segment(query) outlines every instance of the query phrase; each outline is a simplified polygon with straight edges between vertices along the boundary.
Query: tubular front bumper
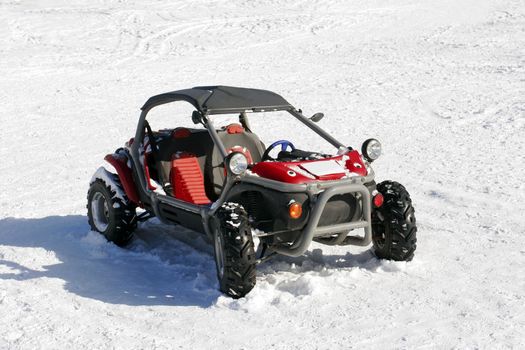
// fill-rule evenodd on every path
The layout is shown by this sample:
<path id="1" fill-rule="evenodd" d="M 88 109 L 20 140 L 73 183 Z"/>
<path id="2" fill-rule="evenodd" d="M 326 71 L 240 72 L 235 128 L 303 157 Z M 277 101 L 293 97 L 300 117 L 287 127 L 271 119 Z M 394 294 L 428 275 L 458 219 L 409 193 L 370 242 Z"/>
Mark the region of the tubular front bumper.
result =
<path id="1" fill-rule="evenodd" d="M 260 185 L 280 191 L 287 192 L 299 192 L 308 193 L 309 197 L 313 204 L 308 222 L 296 240 L 290 245 L 286 245 L 272 246 L 272 250 L 278 253 L 289 256 L 300 256 L 306 251 L 314 238 L 344 232 L 344 244 L 349 244 L 363 246 L 370 244 L 372 235 L 371 220 L 371 198 L 370 191 L 364 184 L 371 182 L 375 178 L 372 169 L 369 169 L 369 175 L 362 177 L 353 177 L 346 179 L 334 181 L 317 182 L 305 184 L 294 185 L 252 176 L 244 176 L 242 181 Z M 359 202 L 361 206 L 361 214 L 357 219 L 348 222 L 325 226 L 319 226 L 319 222 L 324 209 L 328 201 L 334 196 L 348 193 L 359 194 Z M 365 233 L 363 237 L 346 237 L 346 232 L 357 228 L 364 228 Z"/>

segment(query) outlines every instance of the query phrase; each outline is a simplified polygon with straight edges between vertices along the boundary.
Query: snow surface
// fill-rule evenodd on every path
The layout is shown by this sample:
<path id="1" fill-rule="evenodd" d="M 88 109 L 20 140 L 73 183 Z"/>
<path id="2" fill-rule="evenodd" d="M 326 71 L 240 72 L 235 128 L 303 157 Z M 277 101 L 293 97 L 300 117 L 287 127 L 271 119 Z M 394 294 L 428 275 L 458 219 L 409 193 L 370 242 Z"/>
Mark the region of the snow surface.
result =
<path id="1" fill-rule="evenodd" d="M 276 0 L 261 2 L 244 0 L 190 1 L 115 1 L 0 0 L 0 150 L 2 183 L 0 189 L 0 349 L 66 348 L 71 349 L 115 348 L 318 349 L 454 348 L 525 349 L 525 156 L 525 5 L 523 1 L 423 0 L 324 1 Z M 203 84 L 221 84 L 264 88 L 276 91 L 309 114 L 322 111 L 326 116 L 319 125 L 356 148 L 368 137 L 375 137 L 383 143 L 384 155 L 373 165 L 379 179 L 399 179 L 412 193 L 419 225 L 417 255 L 411 263 L 378 261 L 364 248 L 315 246 L 302 258 L 278 258 L 259 267 L 256 288 L 244 299 L 232 300 L 218 293 L 211 247 L 191 232 L 154 221 L 140 226 L 130 249 L 119 249 L 89 230 L 85 214 L 87 183 L 104 158 L 133 136 L 141 104 L 152 94 Z M 252 120 L 251 125 L 267 143 L 284 136 L 300 147 L 315 150 L 325 145 L 295 124 L 276 119 Z"/>

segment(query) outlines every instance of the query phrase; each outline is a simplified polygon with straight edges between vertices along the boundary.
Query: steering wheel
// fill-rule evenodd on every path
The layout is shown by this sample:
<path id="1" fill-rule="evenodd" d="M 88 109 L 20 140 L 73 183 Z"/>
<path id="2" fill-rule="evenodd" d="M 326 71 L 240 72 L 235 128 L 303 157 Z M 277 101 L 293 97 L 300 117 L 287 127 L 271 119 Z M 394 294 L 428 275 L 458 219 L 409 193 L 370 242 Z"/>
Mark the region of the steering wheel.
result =
<path id="1" fill-rule="evenodd" d="M 281 147 L 281 151 L 284 151 L 289 147 L 292 151 L 296 149 L 292 142 L 291 142 L 287 140 L 279 140 L 273 143 L 267 148 L 262 156 L 262 161 L 269 160 L 277 160 L 269 155 L 271 151 L 275 148 L 280 145 Z"/>

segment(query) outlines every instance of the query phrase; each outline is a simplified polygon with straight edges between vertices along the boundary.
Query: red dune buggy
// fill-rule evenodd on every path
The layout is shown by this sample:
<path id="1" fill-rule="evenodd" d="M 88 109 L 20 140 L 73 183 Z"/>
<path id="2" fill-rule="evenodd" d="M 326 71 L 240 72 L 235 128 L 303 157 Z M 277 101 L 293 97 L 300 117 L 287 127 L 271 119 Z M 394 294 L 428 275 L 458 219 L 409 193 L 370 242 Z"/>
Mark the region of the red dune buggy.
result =
<path id="1" fill-rule="evenodd" d="M 138 222 L 157 216 L 162 222 L 176 224 L 204 233 L 213 243 L 220 290 L 235 298 L 244 296 L 254 287 L 256 280 L 255 266 L 276 254 L 299 256 L 305 252 L 312 241 L 330 245 L 373 245 L 376 256 L 383 259 L 411 260 L 416 248 L 416 219 L 409 194 L 403 186 L 388 180 L 377 184 L 370 164 L 381 155 L 381 145 L 375 138 L 365 141 L 360 152 L 342 144 L 315 124 L 324 116 L 319 112 L 308 118 L 278 94 L 264 90 L 219 86 L 208 86 L 175 91 L 151 97 L 143 106 L 135 136 L 126 145 L 104 158 L 116 169 L 116 175 L 101 167 L 93 176 L 88 194 L 88 216 L 90 227 L 121 247 L 130 240 Z M 248 114 L 285 110 L 335 147 L 334 155 L 297 149 L 290 140 L 277 140 L 267 147 L 250 128 Z M 200 128 L 176 128 L 153 131 L 146 118 L 152 107 L 176 101 L 185 101 L 195 108 L 191 118 Z M 216 114 L 238 115 L 239 122 L 217 129 L 212 122 Z M 353 229 L 364 228 L 364 235 L 349 234 Z M 254 247 L 254 236 L 258 236 L 259 248 Z"/>

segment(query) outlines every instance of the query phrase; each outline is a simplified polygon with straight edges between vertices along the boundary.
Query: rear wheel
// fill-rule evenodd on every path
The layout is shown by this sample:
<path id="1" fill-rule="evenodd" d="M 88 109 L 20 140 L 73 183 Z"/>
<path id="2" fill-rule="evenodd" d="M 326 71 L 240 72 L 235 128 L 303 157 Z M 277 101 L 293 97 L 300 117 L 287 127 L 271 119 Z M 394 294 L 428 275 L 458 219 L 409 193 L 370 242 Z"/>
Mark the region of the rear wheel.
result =
<path id="1" fill-rule="evenodd" d="M 214 220 L 214 244 L 215 258 L 220 289 L 224 293 L 234 298 L 241 298 L 251 291 L 255 285 L 256 281 L 256 261 L 253 240 L 247 214 L 241 205 L 234 203 L 224 203 L 217 211 Z"/>
<path id="2" fill-rule="evenodd" d="M 108 176 L 104 179 L 98 178 L 93 181 L 90 186 L 87 197 L 88 201 L 88 220 L 92 230 L 101 233 L 107 240 L 112 242 L 119 246 L 123 246 L 131 240 L 133 232 L 136 227 L 135 212 L 135 208 L 123 194 L 124 192 L 117 175 L 106 172 Z"/>
<path id="3" fill-rule="evenodd" d="M 385 181 L 377 185 L 377 190 L 383 195 L 384 199 L 383 206 L 372 211 L 372 235 L 374 251 L 378 258 L 400 261 L 408 261 L 412 260 L 416 247 L 417 240 L 416 235 L 417 229 L 413 206 L 408 191 L 399 183 L 391 181 Z"/>

